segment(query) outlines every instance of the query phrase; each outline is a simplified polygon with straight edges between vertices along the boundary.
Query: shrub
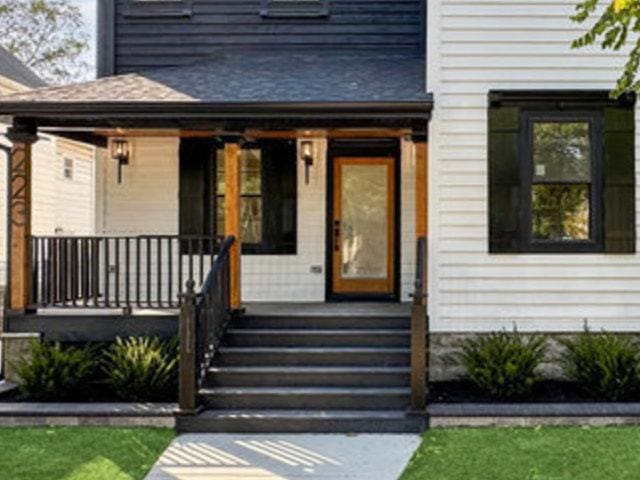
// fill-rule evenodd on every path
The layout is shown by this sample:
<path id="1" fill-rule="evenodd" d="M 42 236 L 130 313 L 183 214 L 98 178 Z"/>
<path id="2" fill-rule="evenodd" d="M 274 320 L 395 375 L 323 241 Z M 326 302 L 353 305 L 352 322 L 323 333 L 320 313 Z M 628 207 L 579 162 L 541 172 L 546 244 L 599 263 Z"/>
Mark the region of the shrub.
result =
<path id="1" fill-rule="evenodd" d="M 485 394 L 499 400 L 517 399 L 529 396 L 537 379 L 536 370 L 543 358 L 546 350 L 546 338 L 540 335 L 533 335 L 527 340 L 515 331 L 511 333 L 503 331 L 474 339 L 467 340 L 463 345 L 462 360 L 472 382 Z"/>
<path id="2" fill-rule="evenodd" d="M 114 392 L 120 399 L 130 401 L 156 401 L 173 399 L 177 390 L 178 370 L 178 338 L 163 342 L 157 338 L 141 337 L 131 337 L 127 339 L 118 338 L 114 344 L 105 352 L 104 371 Z"/>
<path id="3" fill-rule="evenodd" d="M 26 399 L 44 401 L 60 401 L 74 399 L 87 379 L 94 371 L 95 363 L 89 348 L 63 347 L 58 343 L 42 343 L 34 340 L 30 346 L 30 358 L 18 361 L 16 365 L 17 374 L 20 378 L 19 387 L 21 395 Z"/>
<path id="4" fill-rule="evenodd" d="M 627 338 L 606 333 L 594 334 L 585 328 L 585 331 L 574 339 L 560 342 L 567 348 L 562 358 L 563 367 L 567 377 L 577 382 L 588 396 L 611 401 L 628 400 L 640 393 L 640 348 Z"/>

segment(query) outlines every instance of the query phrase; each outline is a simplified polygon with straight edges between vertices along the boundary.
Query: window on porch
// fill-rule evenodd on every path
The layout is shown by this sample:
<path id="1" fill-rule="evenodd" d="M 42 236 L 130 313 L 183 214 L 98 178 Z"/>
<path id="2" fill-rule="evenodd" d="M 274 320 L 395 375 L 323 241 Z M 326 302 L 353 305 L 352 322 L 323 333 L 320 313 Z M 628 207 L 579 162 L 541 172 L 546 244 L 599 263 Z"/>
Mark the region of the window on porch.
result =
<path id="1" fill-rule="evenodd" d="M 296 143 L 292 140 L 265 140 L 244 145 L 241 155 L 241 193 L 242 197 L 241 220 L 242 251 L 246 254 L 296 254 L 296 202 L 297 180 L 296 164 L 297 154 Z M 180 165 L 180 234 L 185 235 L 208 235 L 220 237 L 224 235 L 224 151 L 211 140 L 193 139 L 183 139 L 181 144 Z"/>

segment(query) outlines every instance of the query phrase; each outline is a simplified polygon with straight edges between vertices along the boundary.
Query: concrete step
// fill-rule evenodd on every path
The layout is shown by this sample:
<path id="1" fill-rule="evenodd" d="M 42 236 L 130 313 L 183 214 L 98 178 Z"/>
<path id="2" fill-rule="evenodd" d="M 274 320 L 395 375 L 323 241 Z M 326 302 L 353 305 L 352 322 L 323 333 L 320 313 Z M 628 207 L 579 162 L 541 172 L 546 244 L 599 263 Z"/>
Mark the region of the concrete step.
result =
<path id="1" fill-rule="evenodd" d="M 410 388 L 393 387 L 381 388 L 325 387 L 215 387 L 201 389 L 199 393 L 206 407 L 212 409 L 287 409 L 302 410 L 306 409 L 343 410 L 404 410 L 408 408 L 410 403 Z"/>
<path id="2" fill-rule="evenodd" d="M 215 366 L 208 369 L 206 387 L 222 386 L 227 387 L 239 386 L 254 387 L 299 387 L 303 386 L 308 387 L 320 386 L 329 387 L 405 387 L 409 385 L 410 379 L 410 367 L 334 366 L 247 366 L 235 367 Z"/>
<path id="3" fill-rule="evenodd" d="M 285 433 L 418 433 L 423 431 L 426 426 L 426 419 L 421 416 L 411 416 L 403 411 L 391 411 L 291 410 L 207 410 L 196 416 L 176 417 L 176 429 L 181 433 Z"/>
<path id="4" fill-rule="evenodd" d="M 237 329 L 241 328 L 256 329 L 398 329 L 405 330 L 410 328 L 410 315 L 377 315 L 373 314 L 352 316 L 344 315 L 318 315 L 314 316 L 294 315 L 281 316 L 277 315 L 246 315 L 234 321 L 230 328 Z"/>
<path id="5" fill-rule="evenodd" d="M 402 366 L 408 366 L 410 362 L 410 349 L 401 347 L 386 348 L 380 347 L 361 348 L 349 347 L 326 348 L 320 347 L 315 348 L 305 347 L 300 348 L 288 347 L 221 347 L 214 361 L 214 365 L 219 366 L 286 366 L 291 365 L 302 366 Z"/>
<path id="6" fill-rule="evenodd" d="M 359 347 L 381 346 L 388 347 L 405 347 L 410 345 L 410 331 L 399 329 L 310 329 L 306 328 L 298 329 L 265 329 L 233 328 L 228 330 L 224 338 L 224 346 L 253 346 L 266 347 L 273 346 L 298 347 L 311 346 L 338 347 L 342 346 Z"/>

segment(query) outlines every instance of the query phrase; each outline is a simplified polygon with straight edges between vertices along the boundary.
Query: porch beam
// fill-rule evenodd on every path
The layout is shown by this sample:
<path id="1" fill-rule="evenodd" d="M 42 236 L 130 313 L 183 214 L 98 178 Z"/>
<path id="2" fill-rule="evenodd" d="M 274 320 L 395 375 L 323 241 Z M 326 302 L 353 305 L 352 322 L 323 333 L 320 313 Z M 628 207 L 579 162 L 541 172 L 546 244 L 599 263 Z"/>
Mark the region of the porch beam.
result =
<path id="1" fill-rule="evenodd" d="M 225 190 L 225 236 L 234 236 L 235 240 L 229 252 L 230 272 L 230 309 L 237 312 L 241 307 L 241 247 L 242 243 L 241 232 L 241 150 L 239 139 L 228 140 L 224 138 Z"/>
<path id="2" fill-rule="evenodd" d="M 9 161 L 8 195 L 9 211 L 8 219 L 9 243 L 9 254 L 8 258 L 10 278 L 8 282 L 9 290 L 9 309 L 16 312 L 25 311 L 29 303 L 29 296 L 31 273 L 31 259 L 29 241 L 31 231 L 32 207 L 31 203 L 32 161 L 32 145 L 37 139 L 37 129 L 31 126 L 19 124 L 15 124 L 7 132 L 7 137 L 12 143 Z"/>

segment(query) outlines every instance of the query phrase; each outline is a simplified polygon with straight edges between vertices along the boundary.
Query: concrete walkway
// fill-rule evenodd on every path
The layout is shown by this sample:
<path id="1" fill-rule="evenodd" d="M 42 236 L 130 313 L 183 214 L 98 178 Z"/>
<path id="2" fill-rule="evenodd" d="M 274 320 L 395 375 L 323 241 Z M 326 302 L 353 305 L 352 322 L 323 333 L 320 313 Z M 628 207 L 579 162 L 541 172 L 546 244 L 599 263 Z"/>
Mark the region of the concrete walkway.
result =
<path id="1" fill-rule="evenodd" d="M 147 478 L 151 480 L 275 480 L 319 479 L 397 480 L 420 443 L 419 435 L 371 434 L 354 435 L 334 434 L 264 434 L 256 435 L 234 434 L 189 434 L 177 437 L 159 459 Z"/>

